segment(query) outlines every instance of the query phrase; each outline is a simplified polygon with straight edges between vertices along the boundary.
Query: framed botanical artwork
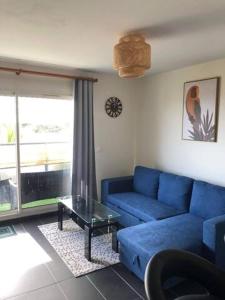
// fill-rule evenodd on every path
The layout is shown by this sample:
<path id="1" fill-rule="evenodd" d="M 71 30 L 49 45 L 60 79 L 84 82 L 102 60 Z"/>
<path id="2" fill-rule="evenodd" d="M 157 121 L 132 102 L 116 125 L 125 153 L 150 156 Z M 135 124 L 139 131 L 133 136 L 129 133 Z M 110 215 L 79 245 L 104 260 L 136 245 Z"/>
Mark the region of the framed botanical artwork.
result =
<path id="1" fill-rule="evenodd" d="M 212 142 L 216 142 L 217 134 L 217 118 L 218 98 L 219 76 L 214 78 L 205 79 L 194 81 L 184 83 L 183 115 L 182 138 L 186 140 L 199 141 Z"/>

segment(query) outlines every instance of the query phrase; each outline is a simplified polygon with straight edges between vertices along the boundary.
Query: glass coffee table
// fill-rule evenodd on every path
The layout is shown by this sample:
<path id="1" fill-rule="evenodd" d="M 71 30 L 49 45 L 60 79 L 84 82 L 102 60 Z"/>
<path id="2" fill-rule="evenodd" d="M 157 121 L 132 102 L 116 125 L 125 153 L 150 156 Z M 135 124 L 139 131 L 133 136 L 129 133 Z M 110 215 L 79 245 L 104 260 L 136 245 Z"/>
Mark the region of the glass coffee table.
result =
<path id="1" fill-rule="evenodd" d="M 80 227 L 84 229 L 85 240 L 85 244 L 84 255 L 87 260 L 91 261 L 91 240 L 96 230 L 100 231 L 100 229 L 106 228 L 107 232 L 112 232 L 112 249 L 118 253 L 117 229 L 119 228 L 118 219 L 120 216 L 119 214 L 106 206 L 94 200 L 87 201 L 79 196 L 67 196 L 65 197 L 58 197 L 58 226 L 59 230 L 63 230 L 63 214 L 65 209 L 68 210 L 73 221 L 79 225 Z"/>

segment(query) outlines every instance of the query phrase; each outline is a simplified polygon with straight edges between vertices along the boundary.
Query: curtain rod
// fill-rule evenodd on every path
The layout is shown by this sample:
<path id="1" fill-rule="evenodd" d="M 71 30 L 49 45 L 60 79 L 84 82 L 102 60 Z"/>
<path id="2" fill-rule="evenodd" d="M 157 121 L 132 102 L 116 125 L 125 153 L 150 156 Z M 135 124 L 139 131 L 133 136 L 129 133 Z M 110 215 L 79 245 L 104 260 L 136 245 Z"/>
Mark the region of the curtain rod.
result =
<path id="1" fill-rule="evenodd" d="M 27 74 L 41 76 L 52 77 L 68 79 L 75 79 L 86 80 L 96 82 L 99 80 L 97 78 L 85 77 L 79 76 L 75 76 L 64 74 L 54 73 L 42 72 L 29 70 L 23 69 L 10 68 L 4 67 L 0 67 L 0 71 L 12 72 L 18 75 L 23 74 L 21 73 Z"/>

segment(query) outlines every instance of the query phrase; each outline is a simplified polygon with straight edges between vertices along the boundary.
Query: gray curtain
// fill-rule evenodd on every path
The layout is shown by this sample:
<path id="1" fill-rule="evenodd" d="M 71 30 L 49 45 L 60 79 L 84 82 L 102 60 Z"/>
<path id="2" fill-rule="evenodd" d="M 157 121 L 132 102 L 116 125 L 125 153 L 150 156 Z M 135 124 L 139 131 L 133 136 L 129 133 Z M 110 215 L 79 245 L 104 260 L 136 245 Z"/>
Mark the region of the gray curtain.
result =
<path id="1" fill-rule="evenodd" d="M 94 135 L 93 101 L 93 82 L 86 80 L 79 80 L 74 80 L 74 130 L 73 151 L 72 174 L 72 195 L 79 195 L 84 198 L 87 199 L 93 198 L 97 200 L 97 190 L 96 179 L 95 158 Z"/>

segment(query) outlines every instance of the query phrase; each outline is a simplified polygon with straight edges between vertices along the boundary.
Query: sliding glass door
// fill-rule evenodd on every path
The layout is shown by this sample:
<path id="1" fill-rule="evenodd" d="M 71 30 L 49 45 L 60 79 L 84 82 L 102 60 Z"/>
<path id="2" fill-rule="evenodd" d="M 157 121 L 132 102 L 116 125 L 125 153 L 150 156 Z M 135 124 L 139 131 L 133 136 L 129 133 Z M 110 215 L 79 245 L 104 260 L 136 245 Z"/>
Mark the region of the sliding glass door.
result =
<path id="1" fill-rule="evenodd" d="M 17 189 L 18 186 L 17 181 L 17 163 L 16 128 L 16 97 L 0 96 L 0 216 L 17 210 L 18 206 Z"/>
<path id="2" fill-rule="evenodd" d="M 70 170 L 72 158 L 72 135 L 73 113 L 73 102 L 68 100 L 39 98 L 19 97 L 19 108 L 20 156 L 21 188 L 21 202 L 22 208 L 31 208 L 39 206 L 47 205 L 56 203 L 56 197 L 70 194 L 71 185 L 70 176 Z"/>
<path id="3" fill-rule="evenodd" d="M 24 97 L 6 97 L 0 96 L 0 217 L 4 214 L 16 212 L 20 213 L 24 210 L 31 209 L 35 209 L 40 206 L 56 204 L 56 197 L 70 194 L 71 188 L 72 137 L 73 127 L 73 101 L 69 100 L 44 98 Z"/>

